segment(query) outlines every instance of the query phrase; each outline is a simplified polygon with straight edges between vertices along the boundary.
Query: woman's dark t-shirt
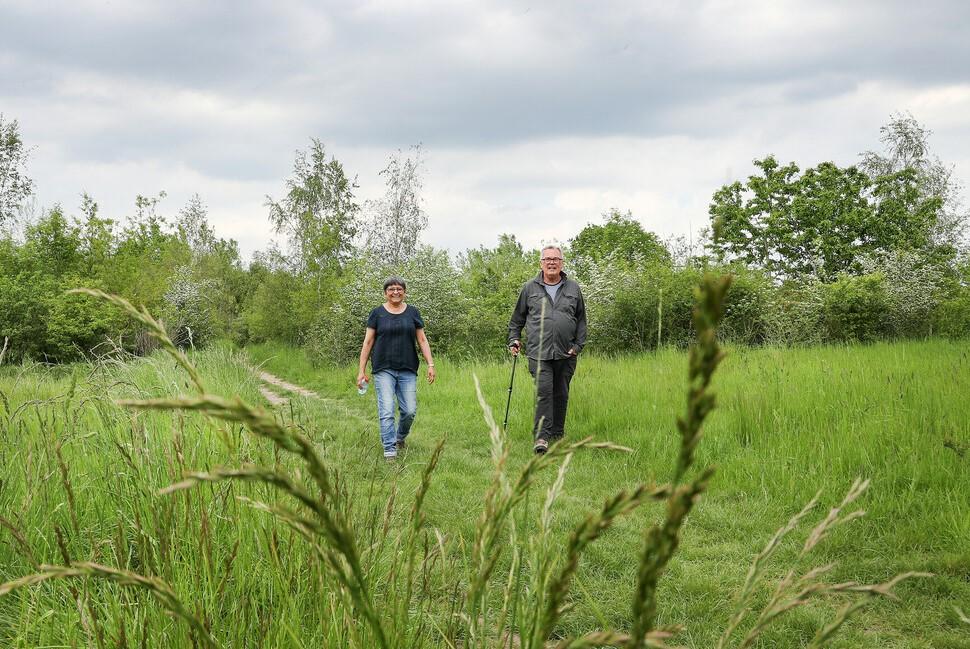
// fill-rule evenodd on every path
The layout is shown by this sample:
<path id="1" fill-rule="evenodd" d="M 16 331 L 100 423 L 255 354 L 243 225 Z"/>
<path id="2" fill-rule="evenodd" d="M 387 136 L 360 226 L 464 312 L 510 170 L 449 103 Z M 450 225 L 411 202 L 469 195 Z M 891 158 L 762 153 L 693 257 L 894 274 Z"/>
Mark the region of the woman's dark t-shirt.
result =
<path id="1" fill-rule="evenodd" d="M 366 327 L 375 329 L 376 333 L 371 359 L 371 368 L 374 373 L 384 370 L 406 370 L 417 373 L 418 368 L 418 358 L 415 345 L 416 339 L 416 330 L 425 328 L 419 309 L 409 304 L 401 314 L 392 314 L 381 305 L 370 312 Z"/>

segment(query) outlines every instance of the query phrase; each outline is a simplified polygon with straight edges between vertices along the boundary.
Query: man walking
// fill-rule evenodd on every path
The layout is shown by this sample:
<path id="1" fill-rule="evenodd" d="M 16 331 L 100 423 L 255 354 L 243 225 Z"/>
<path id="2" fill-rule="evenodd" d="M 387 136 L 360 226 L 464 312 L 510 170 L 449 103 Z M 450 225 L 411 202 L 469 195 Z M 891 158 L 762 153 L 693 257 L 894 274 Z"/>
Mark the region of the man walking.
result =
<path id="1" fill-rule="evenodd" d="M 537 396 L 534 429 L 535 444 L 534 451 L 539 454 L 545 453 L 550 444 L 563 437 L 568 399 L 569 385 L 576 368 L 577 356 L 585 345 L 587 328 L 585 306 L 579 285 L 562 272 L 563 258 L 561 249 L 556 246 L 547 246 L 542 250 L 539 274 L 523 286 L 509 323 L 509 347 L 512 354 L 517 355 L 521 348 L 520 337 L 524 326 L 526 331 L 526 352 L 529 362 L 529 369 L 536 382 Z"/>

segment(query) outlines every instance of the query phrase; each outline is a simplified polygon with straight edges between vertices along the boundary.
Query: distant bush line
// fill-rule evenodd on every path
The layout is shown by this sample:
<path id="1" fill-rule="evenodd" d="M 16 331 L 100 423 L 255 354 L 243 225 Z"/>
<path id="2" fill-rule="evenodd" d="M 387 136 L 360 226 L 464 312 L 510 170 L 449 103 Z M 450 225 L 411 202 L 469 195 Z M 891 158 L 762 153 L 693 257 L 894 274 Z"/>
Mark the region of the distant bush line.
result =
<path id="1" fill-rule="evenodd" d="M 201 244 L 187 232 L 186 224 L 149 216 L 119 231 L 95 217 L 70 222 L 57 209 L 26 230 L 22 239 L 0 238 L 0 338 L 8 338 L 6 363 L 28 358 L 51 362 L 68 362 L 121 349 L 141 354 L 153 350 L 153 340 L 104 304 L 66 290 L 85 286 L 119 294 L 160 316 L 179 345 L 200 347 L 219 337 L 240 344 L 276 340 L 305 346 L 319 363 L 346 363 L 357 356 L 368 311 L 382 302 L 381 283 L 386 274 L 402 274 L 408 282 L 408 301 L 421 308 L 435 352 L 463 358 L 489 357 L 503 352 L 509 314 L 523 282 L 538 273 L 538 250 L 525 250 L 513 235 L 501 235 L 497 247 L 468 250 L 454 261 L 443 251 L 420 246 L 410 258 L 398 264 L 384 263 L 361 251 L 351 257 L 339 269 L 324 276 L 290 271 L 282 258 L 264 255 L 244 267 L 234 242 L 207 236 Z M 685 346 L 694 337 L 690 313 L 694 288 L 705 270 L 734 274 L 721 335 L 726 342 L 747 345 L 801 345 L 939 336 L 964 337 L 970 333 L 970 269 L 967 264 L 929 265 L 916 252 L 888 252 L 868 258 L 859 273 L 843 273 L 827 283 L 812 276 L 782 281 L 740 263 L 720 264 L 703 255 L 677 261 L 659 242 L 652 249 L 595 256 L 578 249 L 565 245 L 568 272 L 582 284 L 589 318 L 589 351 L 610 354 L 649 351 L 659 346 Z"/>

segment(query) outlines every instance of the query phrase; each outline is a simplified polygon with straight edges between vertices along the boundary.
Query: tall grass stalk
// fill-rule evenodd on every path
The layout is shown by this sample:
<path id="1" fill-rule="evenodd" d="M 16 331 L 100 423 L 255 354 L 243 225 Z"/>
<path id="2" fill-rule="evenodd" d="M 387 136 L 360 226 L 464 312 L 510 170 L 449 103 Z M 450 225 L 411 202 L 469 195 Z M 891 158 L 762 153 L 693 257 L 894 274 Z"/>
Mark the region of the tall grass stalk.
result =
<path id="1" fill-rule="evenodd" d="M 713 468 L 704 469 L 694 480 L 680 485 L 693 463 L 695 450 L 701 435 L 701 426 L 715 404 L 715 398 L 708 390 L 713 373 L 724 356 L 716 340 L 716 328 L 724 312 L 725 298 L 732 279 L 728 276 L 717 278 L 706 276 L 696 291 L 693 321 L 697 337 L 689 352 L 688 389 L 686 415 L 676 421 L 681 437 L 680 448 L 667 502 L 665 520 L 660 524 L 652 526 L 647 530 L 639 564 L 637 586 L 634 594 L 632 614 L 632 631 L 626 646 L 632 649 L 639 649 L 646 646 L 648 634 L 655 628 L 657 583 L 679 544 L 679 531 L 694 504 L 706 487 L 713 473 Z"/>
<path id="2" fill-rule="evenodd" d="M 808 646 L 814 648 L 823 646 L 830 641 L 846 621 L 872 598 L 879 596 L 896 599 L 892 589 L 901 581 L 915 577 L 928 577 L 933 575 L 923 572 L 906 572 L 880 584 L 860 584 L 853 581 L 832 584 L 822 583 L 821 578 L 832 571 L 837 564 L 831 563 L 805 570 L 799 573 L 798 566 L 834 529 L 864 515 L 862 510 L 843 512 L 846 508 L 859 498 L 868 488 L 870 481 L 857 479 L 838 506 L 832 508 L 825 517 L 810 530 L 792 566 L 775 587 L 771 596 L 742 638 L 738 646 L 742 649 L 752 646 L 767 628 L 780 617 L 818 597 L 840 594 L 853 594 L 858 598 L 844 605 L 833 618 L 821 628 Z M 769 540 L 752 564 L 738 599 L 737 610 L 716 645 L 716 649 L 724 649 L 740 625 L 750 614 L 756 586 L 764 577 L 768 561 L 776 552 L 787 535 L 797 528 L 816 506 L 818 499 L 817 495 Z"/>
<path id="3" fill-rule="evenodd" d="M 147 591 L 161 603 L 164 608 L 187 623 L 197 638 L 207 647 L 214 648 L 219 647 L 202 623 L 186 608 L 168 585 L 160 579 L 145 577 L 131 572 L 89 562 L 76 562 L 68 566 L 40 565 L 38 573 L 0 585 L 0 597 L 18 588 L 37 584 L 52 579 L 103 579 L 125 586 L 141 588 Z"/>
<path id="4" fill-rule="evenodd" d="M 467 636 L 466 647 L 485 647 L 495 635 L 490 626 L 491 618 L 487 602 L 492 574 L 503 552 L 506 526 L 512 512 L 528 493 L 531 486 L 540 472 L 557 461 L 564 460 L 579 449 L 607 449 L 629 452 L 630 449 L 606 442 L 593 442 L 591 437 L 573 443 L 556 443 L 544 454 L 534 455 L 525 465 L 515 480 L 510 480 L 506 473 L 508 450 L 503 433 L 496 423 L 482 392 L 478 377 L 473 375 L 477 396 L 489 430 L 493 463 L 493 477 L 485 497 L 485 504 L 477 525 L 471 554 L 469 584 L 465 600 L 463 619 L 465 623 Z M 515 631 L 509 628 L 506 635 L 510 636 Z"/>

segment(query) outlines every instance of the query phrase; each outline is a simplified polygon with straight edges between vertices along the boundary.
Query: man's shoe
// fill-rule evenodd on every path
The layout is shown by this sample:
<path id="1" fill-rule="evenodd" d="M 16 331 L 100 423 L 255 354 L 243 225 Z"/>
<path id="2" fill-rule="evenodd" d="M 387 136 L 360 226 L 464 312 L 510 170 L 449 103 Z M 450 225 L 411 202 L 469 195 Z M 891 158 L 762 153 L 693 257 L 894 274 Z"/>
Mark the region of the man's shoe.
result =
<path id="1" fill-rule="evenodd" d="M 396 441 L 396 447 L 398 451 L 401 451 L 407 448 L 406 440 L 402 439 Z"/>
<path id="2" fill-rule="evenodd" d="M 537 454 L 544 454 L 547 452 L 549 444 L 547 440 L 541 438 L 536 440 L 534 447 L 534 452 Z"/>
<path id="3" fill-rule="evenodd" d="M 397 460 L 397 455 L 386 455 L 385 454 L 384 459 L 386 463 L 395 463 Z"/>

